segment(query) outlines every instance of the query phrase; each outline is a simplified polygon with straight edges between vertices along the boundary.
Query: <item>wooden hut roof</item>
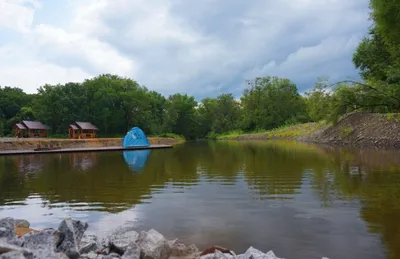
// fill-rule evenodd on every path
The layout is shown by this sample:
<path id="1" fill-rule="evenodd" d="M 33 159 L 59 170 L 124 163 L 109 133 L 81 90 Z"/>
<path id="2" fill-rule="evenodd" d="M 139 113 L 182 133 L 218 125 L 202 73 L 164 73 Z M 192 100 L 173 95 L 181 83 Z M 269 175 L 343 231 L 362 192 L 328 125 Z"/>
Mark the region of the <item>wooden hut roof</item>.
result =
<path id="1" fill-rule="evenodd" d="M 26 120 L 22 121 L 22 124 L 28 129 L 44 130 L 48 130 L 49 128 L 45 125 L 42 123 L 38 121 L 24 121 Z"/>
<path id="2" fill-rule="evenodd" d="M 18 127 L 16 128 L 24 130 L 27 128 L 23 125 L 24 124 L 18 123 L 14 125 L 16 126 L 14 127 Z"/>
<path id="3" fill-rule="evenodd" d="M 98 130 L 98 128 L 89 122 L 75 122 L 75 123 L 80 129 L 85 130 Z"/>
<path id="4" fill-rule="evenodd" d="M 70 124 L 69 127 L 70 127 L 74 130 L 78 130 L 79 129 L 78 126 L 74 125 L 75 124 Z"/>

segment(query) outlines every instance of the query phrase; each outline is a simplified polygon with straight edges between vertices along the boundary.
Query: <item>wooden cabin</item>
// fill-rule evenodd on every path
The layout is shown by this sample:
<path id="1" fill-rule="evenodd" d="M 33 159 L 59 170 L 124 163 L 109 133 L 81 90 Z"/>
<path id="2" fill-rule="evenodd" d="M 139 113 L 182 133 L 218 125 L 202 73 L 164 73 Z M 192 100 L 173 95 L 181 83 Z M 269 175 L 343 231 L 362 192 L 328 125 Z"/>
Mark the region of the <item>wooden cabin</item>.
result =
<path id="1" fill-rule="evenodd" d="M 25 120 L 20 123 L 15 124 L 13 127 L 13 133 L 14 137 L 23 138 L 46 138 L 48 137 L 48 133 L 49 127 L 42 123 L 38 121 L 25 121 Z"/>
<path id="2" fill-rule="evenodd" d="M 98 128 L 89 122 L 76 122 L 74 123 L 69 125 L 68 131 L 68 135 L 70 139 L 87 139 L 96 138 L 97 134 Z"/>

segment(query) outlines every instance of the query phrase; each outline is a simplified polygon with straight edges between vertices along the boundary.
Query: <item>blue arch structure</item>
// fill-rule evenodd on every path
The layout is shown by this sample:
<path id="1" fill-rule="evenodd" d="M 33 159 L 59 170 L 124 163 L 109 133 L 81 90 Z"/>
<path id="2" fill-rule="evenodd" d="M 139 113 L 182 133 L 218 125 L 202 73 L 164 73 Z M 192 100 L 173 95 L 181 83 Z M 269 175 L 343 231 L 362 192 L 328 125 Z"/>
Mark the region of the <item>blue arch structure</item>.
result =
<path id="1" fill-rule="evenodd" d="M 123 147 L 127 147 L 144 146 L 150 146 L 150 144 L 146 136 L 143 131 L 139 128 L 137 127 L 133 127 L 126 135 L 124 138 L 123 143 Z"/>
<path id="2" fill-rule="evenodd" d="M 136 150 L 134 151 L 124 151 L 123 153 L 124 159 L 130 169 L 134 172 L 141 172 L 144 170 L 148 157 L 150 153 L 150 150 Z"/>

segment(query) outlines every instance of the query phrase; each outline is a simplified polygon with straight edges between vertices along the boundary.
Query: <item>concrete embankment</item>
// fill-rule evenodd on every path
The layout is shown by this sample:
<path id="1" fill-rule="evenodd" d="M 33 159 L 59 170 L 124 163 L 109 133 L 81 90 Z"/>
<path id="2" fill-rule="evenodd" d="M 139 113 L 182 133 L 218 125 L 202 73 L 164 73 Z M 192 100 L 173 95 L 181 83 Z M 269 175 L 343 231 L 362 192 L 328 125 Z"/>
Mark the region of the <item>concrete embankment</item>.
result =
<path id="1" fill-rule="evenodd" d="M 88 224 L 84 222 L 71 219 L 64 219 L 57 229 L 48 228 L 41 231 L 30 229 L 30 225 L 28 221 L 24 220 L 16 220 L 12 218 L 4 218 L 0 220 L 0 258 L 18 259 L 31 258 L 53 258 L 74 259 L 83 258 L 112 259 L 116 258 L 135 259 L 166 259 L 170 258 L 179 259 L 227 259 L 231 258 L 246 259 L 255 258 L 278 259 L 272 251 L 265 253 L 251 247 L 243 254 L 236 255 L 234 251 L 218 246 L 212 246 L 200 252 L 194 244 L 187 246 L 174 240 L 169 240 L 155 230 L 143 231 L 137 232 L 134 223 L 127 223 L 123 225 L 101 238 L 94 235 L 85 233 L 88 228 Z"/>
<path id="2" fill-rule="evenodd" d="M 106 147 L 117 147 L 122 145 L 122 138 L 108 138 L 86 139 L 77 140 L 73 139 L 15 139 L 7 138 L 1 139 L 0 137 L 0 150 L 6 151 L 7 150 L 31 150 L 35 149 L 39 147 L 44 148 L 58 148 L 62 149 L 83 148 Z M 150 144 L 155 145 L 174 145 L 182 142 L 182 139 L 166 138 L 149 138 Z"/>

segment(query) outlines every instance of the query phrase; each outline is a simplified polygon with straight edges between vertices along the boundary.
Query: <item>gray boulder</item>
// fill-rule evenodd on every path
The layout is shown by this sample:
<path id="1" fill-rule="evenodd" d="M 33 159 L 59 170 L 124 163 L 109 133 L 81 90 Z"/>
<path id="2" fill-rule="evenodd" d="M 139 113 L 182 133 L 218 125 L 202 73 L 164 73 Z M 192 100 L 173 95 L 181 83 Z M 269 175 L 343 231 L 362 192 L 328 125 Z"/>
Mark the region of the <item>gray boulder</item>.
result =
<path id="1" fill-rule="evenodd" d="M 87 254 L 91 252 L 96 252 L 96 251 L 101 249 L 101 245 L 96 235 L 85 235 L 87 234 L 83 235 L 79 245 L 79 250 L 80 254 Z"/>
<path id="2" fill-rule="evenodd" d="M 60 244 L 63 239 L 63 235 L 58 231 L 54 229 L 45 229 L 37 233 L 29 233 L 25 235 L 21 238 L 22 240 L 22 246 L 26 248 L 34 250 L 35 249 L 48 250 L 52 252 L 56 252 L 56 247 Z"/>
<path id="3" fill-rule="evenodd" d="M 15 223 L 13 218 L 8 217 L 6 218 L 0 219 L 0 238 L 5 238 L 9 240 L 13 239 L 16 237 L 15 228 Z"/>
<path id="4" fill-rule="evenodd" d="M 135 227 L 133 223 L 129 222 L 128 222 L 113 231 L 102 240 L 102 245 L 105 247 L 110 247 L 116 250 L 121 254 L 125 253 L 124 252 L 131 244 L 136 242 L 138 238 L 139 234 L 135 231 Z"/>
<path id="5" fill-rule="evenodd" d="M 166 259 L 170 257 L 172 250 L 167 240 L 159 233 L 156 230 L 152 229 L 147 232 L 142 231 L 139 236 L 137 242 L 141 250 L 141 258 L 146 259 Z"/>
<path id="6" fill-rule="evenodd" d="M 236 255 L 228 254 L 229 253 L 224 253 L 218 250 L 215 250 L 215 252 L 211 254 L 204 255 L 199 258 L 204 259 L 236 259 L 237 257 Z"/>
<path id="7" fill-rule="evenodd" d="M 25 255 L 23 255 L 25 254 L 19 251 L 12 251 L 10 252 L 4 253 L 0 255 L 0 259 L 26 259 Z"/>
<path id="8" fill-rule="evenodd" d="M 98 255 L 98 254 L 92 251 L 93 252 L 90 252 L 86 254 L 80 254 L 82 255 L 78 258 L 83 259 L 100 259 L 98 258 L 102 257 L 102 255 Z"/>
<path id="9" fill-rule="evenodd" d="M 111 253 L 103 257 L 101 258 L 103 259 L 118 259 L 122 257 L 118 254 L 114 253 Z"/>
<path id="10" fill-rule="evenodd" d="M 268 253 L 264 253 L 252 247 L 250 247 L 245 253 L 237 256 L 238 259 L 283 259 L 276 256 L 273 251 L 269 251 Z"/>
<path id="11" fill-rule="evenodd" d="M 58 230 L 62 233 L 64 237 L 62 241 L 57 248 L 57 251 L 64 253 L 71 259 L 75 259 L 79 258 L 79 244 L 84 233 L 88 227 L 88 224 L 83 222 L 70 219 L 64 219 L 60 224 Z"/>
<path id="12" fill-rule="evenodd" d="M 56 252 L 44 249 L 40 249 L 33 252 L 33 258 L 36 259 L 68 259 L 69 257 L 63 253 L 59 252 Z"/>
<path id="13" fill-rule="evenodd" d="M 6 238 L 2 238 L 1 240 L 0 238 L 0 256 L 4 256 L 2 255 L 9 256 L 18 256 L 18 254 L 22 254 L 27 258 L 33 258 L 33 252 L 28 249 L 23 248 L 12 244 L 8 244 Z"/>
<path id="14" fill-rule="evenodd" d="M 126 250 L 122 257 L 122 259 L 139 259 L 140 257 L 141 251 L 140 253 L 140 248 L 136 243 L 132 243 Z"/>

